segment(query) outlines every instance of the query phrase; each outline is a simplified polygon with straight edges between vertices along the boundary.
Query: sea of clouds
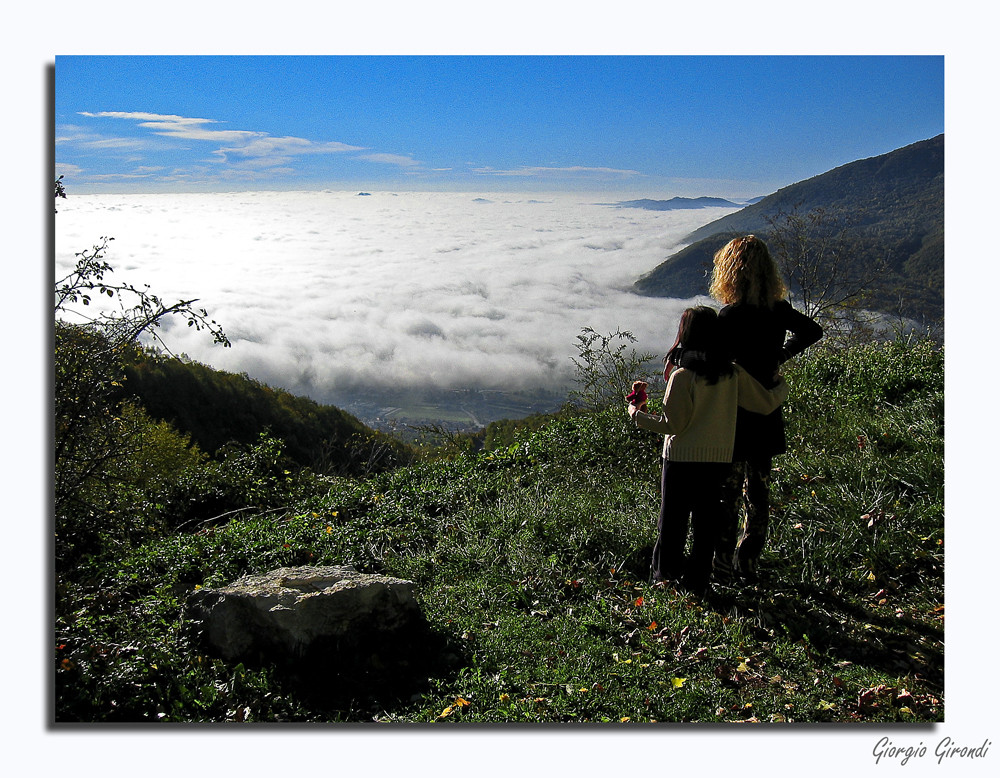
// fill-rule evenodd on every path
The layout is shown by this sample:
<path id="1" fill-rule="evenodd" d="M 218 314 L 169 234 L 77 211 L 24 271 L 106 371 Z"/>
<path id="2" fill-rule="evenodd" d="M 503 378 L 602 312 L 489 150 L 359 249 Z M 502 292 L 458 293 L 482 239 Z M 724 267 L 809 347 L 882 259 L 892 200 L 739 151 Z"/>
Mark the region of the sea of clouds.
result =
<path id="1" fill-rule="evenodd" d="M 424 390 L 465 388 L 525 390 L 569 386 L 578 335 L 585 326 L 602 333 L 628 329 L 638 338 L 637 348 L 661 355 L 673 340 L 681 310 L 692 301 L 638 297 L 629 290 L 633 282 L 682 247 L 687 233 L 733 210 L 724 208 L 660 211 L 613 207 L 607 197 L 578 195 L 479 195 L 464 193 L 251 192 L 206 194 L 75 195 L 59 202 L 55 220 L 56 280 L 71 270 L 77 254 L 107 236 L 114 238 L 106 255 L 118 280 L 147 285 L 165 300 L 196 298 L 232 339 L 231 350 L 212 344 L 210 337 L 177 323 L 163 332 L 170 350 L 223 370 L 246 373 L 264 383 L 342 407 L 373 386 Z"/>

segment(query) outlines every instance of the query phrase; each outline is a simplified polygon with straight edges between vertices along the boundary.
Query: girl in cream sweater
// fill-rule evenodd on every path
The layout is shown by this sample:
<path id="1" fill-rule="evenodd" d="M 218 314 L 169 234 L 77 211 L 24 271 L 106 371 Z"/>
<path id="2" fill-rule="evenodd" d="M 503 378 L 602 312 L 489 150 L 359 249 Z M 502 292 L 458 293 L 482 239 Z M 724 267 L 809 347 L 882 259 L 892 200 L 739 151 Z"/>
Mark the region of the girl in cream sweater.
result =
<path id="1" fill-rule="evenodd" d="M 723 522 L 723 486 L 731 469 L 738 407 L 765 414 L 774 411 L 787 397 L 788 387 L 783 378 L 769 391 L 741 367 L 730 362 L 720 344 L 718 315 L 713 308 L 700 306 L 683 311 L 676 341 L 666 358 L 667 387 L 661 415 L 647 413 L 630 404 L 627 410 L 638 427 L 664 435 L 660 514 L 658 522 L 658 537 L 653 551 L 652 572 L 654 581 L 679 583 L 694 593 L 706 592 L 712 573 L 715 541 Z M 692 538 L 690 554 L 684 557 L 690 519 Z M 720 560 L 726 568 L 730 560 Z"/>

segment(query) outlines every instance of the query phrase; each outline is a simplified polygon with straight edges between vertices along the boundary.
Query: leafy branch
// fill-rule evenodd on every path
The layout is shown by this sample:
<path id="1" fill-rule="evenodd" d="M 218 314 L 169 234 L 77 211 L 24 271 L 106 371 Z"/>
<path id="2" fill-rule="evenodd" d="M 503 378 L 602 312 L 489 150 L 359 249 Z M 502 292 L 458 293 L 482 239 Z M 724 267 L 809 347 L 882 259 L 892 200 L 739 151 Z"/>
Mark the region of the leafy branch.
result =
<path id="1" fill-rule="evenodd" d="M 66 199 L 66 194 L 64 186 L 62 182 L 63 176 L 61 175 L 54 181 L 54 197 Z M 55 208 L 55 212 L 59 212 L 57 208 Z"/>
<path id="2" fill-rule="evenodd" d="M 113 267 L 103 259 L 112 238 L 102 237 L 100 242 L 87 251 L 76 253 L 77 263 L 73 271 L 55 283 L 55 302 L 54 309 L 56 316 L 74 314 L 98 326 L 116 342 L 131 342 L 144 333 L 150 334 L 164 349 L 169 350 L 155 331 L 166 317 L 178 315 L 187 321 L 188 326 L 200 331 L 207 330 L 212 336 L 215 343 L 228 347 L 232 345 L 220 325 L 209 317 L 206 309 L 194 307 L 196 299 L 178 301 L 169 305 L 150 291 L 149 285 L 139 288 L 129 283 L 115 283 L 105 280 L 106 275 L 113 273 Z M 90 307 L 94 294 L 118 300 L 120 311 L 113 312 L 101 311 L 91 318 L 71 306 Z"/>
<path id="3" fill-rule="evenodd" d="M 619 329 L 609 334 L 601 334 L 586 326 L 577 337 L 578 357 L 570 357 L 576 369 L 576 383 L 579 388 L 571 392 L 571 399 L 586 408 L 601 409 L 619 402 L 623 402 L 634 380 L 641 379 L 652 382 L 653 378 L 648 364 L 655 356 L 650 353 L 637 353 L 632 346 L 637 340 L 631 332 Z"/>

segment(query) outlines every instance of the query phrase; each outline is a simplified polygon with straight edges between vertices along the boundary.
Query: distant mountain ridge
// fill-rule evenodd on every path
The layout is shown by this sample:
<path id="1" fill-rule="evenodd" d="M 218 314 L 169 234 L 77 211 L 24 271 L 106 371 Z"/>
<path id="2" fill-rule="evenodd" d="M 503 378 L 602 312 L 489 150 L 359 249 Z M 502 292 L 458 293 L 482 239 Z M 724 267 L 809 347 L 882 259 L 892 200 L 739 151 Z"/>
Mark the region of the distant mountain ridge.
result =
<path id="1" fill-rule="evenodd" d="M 713 254 L 734 235 L 754 233 L 766 240 L 771 228 L 767 218 L 794 211 L 803 214 L 818 208 L 848 219 L 859 238 L 860 249 L 854 261 L 863 264 L 881 256 L 888 259 L 889 271 L 869 302 L 877 310 L 896 312 L 925 322 L 943 319 L 944 253 L 944 134 L 876 157 L 859 160 L 782 189 L 694 231 L 684 241 L 691 243 L 635 282 L 635 292 L 649 296 L 686 298 L 706 294 Z"/>
<path id="2" fill-rule="evenodd" d="M 719 207 L 742 208 L 742 205 L 722 198 L 708 197 L 689 198 L 676 196 L 667 200 L 643 199 L 624 201 L 614 204 L 617 208 L 637 208 L 660 211 L 684 209 L 693 209 L 713 207 Z"/>

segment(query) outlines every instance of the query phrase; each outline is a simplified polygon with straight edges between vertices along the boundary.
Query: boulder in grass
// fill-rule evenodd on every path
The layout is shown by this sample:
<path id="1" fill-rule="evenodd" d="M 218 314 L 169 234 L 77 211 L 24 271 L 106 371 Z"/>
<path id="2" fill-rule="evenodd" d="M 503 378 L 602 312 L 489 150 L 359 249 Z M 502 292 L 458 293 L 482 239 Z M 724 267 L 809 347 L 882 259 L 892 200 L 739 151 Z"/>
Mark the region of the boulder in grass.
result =
<path id="1" fill-rule="evenodd" d="M 225 587 L 200 589 L 190 595 L 187 605 L 188 624 L 199 631 L 209 650 L 228 660 L 257 664 L 268 662 L 295 668 L 297 676 L 316 670 L 326 676 L 347 677 L 362 671 L 406 671 L 426 655 L 426 623 L 414 596 L 415 583 L 382 575 L 358 573 L 352 566 L 303 567 L 278 568 L 262 575 L 248 575 Z"/>

